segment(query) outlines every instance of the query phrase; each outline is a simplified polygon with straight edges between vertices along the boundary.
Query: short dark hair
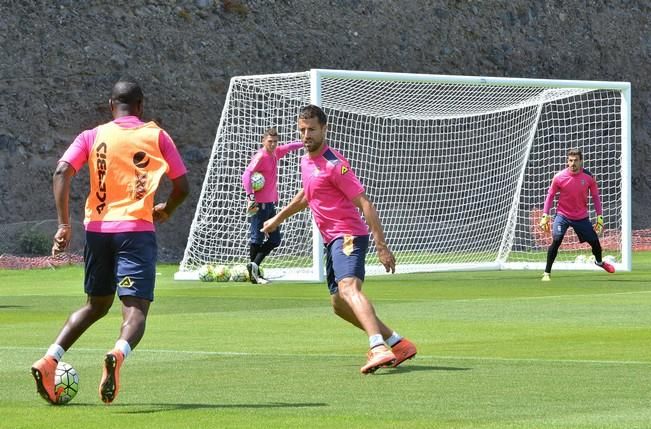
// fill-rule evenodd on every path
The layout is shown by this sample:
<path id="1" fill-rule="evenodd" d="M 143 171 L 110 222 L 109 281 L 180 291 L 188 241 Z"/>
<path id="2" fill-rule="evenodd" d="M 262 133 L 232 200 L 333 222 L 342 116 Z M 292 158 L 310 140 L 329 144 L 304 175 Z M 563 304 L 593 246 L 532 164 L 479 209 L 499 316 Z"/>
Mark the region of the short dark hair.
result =
<path id="1" fill-rule="evenodd" d="M 132 107 L 143 101 L 144 95 L 140 85 L 132 78 L 128 77 L 124 77 L 117 81 L 113 87 L 111 95 L 111 99 L 114 103 L 127 105 Z"/>
<path id="2" fill-rule="evenodd" d="M 271 127 L 266 130 L 262 136 L 262 140 L 265 140 L 267 136 L 278 137 L 278 133 L 276 129 L 277 128 Z"/>
<path id="3" fill-rule="evenodd" d="M 327 117 L 321 108 L 315 105 L 308 105 L 301 108 L 299 114 L 298 119 L 310 119 L 316 117 L 321 126 L 327 124 Z"/>
<path id="4" fill-rule="evenodd" d="M 577 157 L 581 160 L 583 160 L 583 157 L 582 152 L 580 149 L 576 148 L 571 148 L 568 152 L 567 156 L 579 156 Z"/>

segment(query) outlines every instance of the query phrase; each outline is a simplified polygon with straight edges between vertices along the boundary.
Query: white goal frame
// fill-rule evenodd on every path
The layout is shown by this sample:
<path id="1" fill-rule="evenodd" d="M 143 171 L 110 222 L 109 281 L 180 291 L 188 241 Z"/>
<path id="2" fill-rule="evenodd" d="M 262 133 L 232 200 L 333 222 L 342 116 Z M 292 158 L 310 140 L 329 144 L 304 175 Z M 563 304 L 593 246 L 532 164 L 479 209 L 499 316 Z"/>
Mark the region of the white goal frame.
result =
<path id="1" fill-rule="evenodd" d="M 352 96 L 351 106 L 329 105 L 324 92 L 324 82 L 341 81 L 385 82 L 391 84 L 429 84 L 447 86 L 463 86 L 479 93 L 500 92 L 503 88 L 539 89 L 541 93 L 522 100 L 515 100 L 513 105 L 497 103 L 490 113 L 503 112 L 533 106 L 532 115 L 537 120 L 547 99 L 558 99 L 563 91 L 568 90 L 581 94 L 596 91 L 611 91 L 616 94 L 614 120 L 617 124 L 615 166 L 617 205 L 613 210 L 617 219 L 606 219 L 606 229 L 615 224 L 618 232 L 615 267 L 619 270 L 628 271 L 632 270 L 631 173 L 631 84 L 626 82 L 482 77 L 313 69 L 308 72 L 233 77 L 230 83 L 196 212 L 191 226 L 186 249 L 175 279 L 184 280 L 197 279 L 196 270 L 203 263 L 240 264 L 248 260 L 248 226 L 241 227 L 237 237 L 243 237 L 229 254 L 211 253 L 210 244 L 203 241 L 204 230 L 210 223 L 207 212 L 213 210 L 226 210 L 241 223 L 244 212 L 245 197 L 242 189 L 240 203 L 225 200 L 226 206 L 215 208 L 210 194 L 222 185 L 215 183 L 214 172 L 220 165 L 228 140 L 236 136 L 239 146 L 228 150 L 246 152 L 239 160 L 228 162 L 237 164 L 232 172 L 242 172 L 252 154 L 260 145 L 259 139 L 265 127 L 276 126 L 275 117 L 283 108 L 277 100 L 256 110 L 239 109 L 252 114 L 236 118 L 238 129 L 234 133 L 230 121 L 234 121 L 232 102 L 238 105 L 233 93 L 239 84 L 269 79 L 299 79 L 310 87 L 303 89 L 279 87 L 277 97 L 291 99 L 294 105 L 314 104 L 331 110 L 344 109 L 355 115 L 356 104 L 364 101 L 359 97 Z M 466 270 L 543 269 L 545 264 L 539 257 L 534 260 L 510 260 L 516 225 L 523 220 L 518 218 L 522 184 L 529 161 L 528 156 L 539 128 L 536 122 L 521 139 L 529 146 L 523 149 L 525 159 L 517 173 L 518 189 L 513 193 L 511 207 L 503 208 L 510 213 L 503 226 L 499 245 L 492 260 L 402 263 L 398 252 L 397 273 Z M 286 280 L 320 281 L 324 279 L 323 245 L 320 235 L 313 222 L 308 221 L 311 226 L 311 265 L 289 268 L 273 266 L 274 252 L 269 257 L 269 268 L 265 268 L 267 277 Z M 281 167 L 279 174 L 279 186 L 285 186 L 288 192 L 281 192 L 279 207 L 283 207 L 300 187 L 297 173 L 298 163 L 295 158 L 290 166 Z M 553 153 L 543 187 L 547 189 L 553 175 L 564 167 L 567 144 L 551 142 Z M 575 253 L 571 253 L 564 259 L 560 257 L 554 265 L 554 270 L 595 269 L 595 265 L 572 259 Z M 384 269 L 374 258 L 374 246 L 370 245 L 367 261 L 367 275 L 384 274 Z M 296 129 L 281 128 L 281 141 L 296 139 Z M 358 174 L 377 206 L 383 197 L 366 184 L 363 175 Z M 485 115 L 485 111 L 455 113 L 455 118 Z M 331 129 L 341 125 L 329 123 L 328 141 L 339 150 L 338 142 L 330 139 Z M 281 113 L 295 119 L 297 112 L 292 106 L 293 111 Z M 389 232 L 386 237 L 391 248 L 395 238 Z M 595 160 L 587 157 L 585 161 L 588 170 Z M 494 213 L 486 212 L 485 222 L 489 223 Z M 357 172 L 358 166 L 351 160 L 352 168 Z M 383 219 L 382 207 L 378 206 L 379 216 Z M 421 115 L 410 110 L 405 115 Z M 537 205 L 542 208 L 544 195 Z M 591 204 L 590 217 L 595 217 Z M 203 253 L 194 252 L 200 246 Z M 600 178 L 597 174 L 597 181 L 601 187 Z M 350 153 L 343 152 L 350 159 Z"/>

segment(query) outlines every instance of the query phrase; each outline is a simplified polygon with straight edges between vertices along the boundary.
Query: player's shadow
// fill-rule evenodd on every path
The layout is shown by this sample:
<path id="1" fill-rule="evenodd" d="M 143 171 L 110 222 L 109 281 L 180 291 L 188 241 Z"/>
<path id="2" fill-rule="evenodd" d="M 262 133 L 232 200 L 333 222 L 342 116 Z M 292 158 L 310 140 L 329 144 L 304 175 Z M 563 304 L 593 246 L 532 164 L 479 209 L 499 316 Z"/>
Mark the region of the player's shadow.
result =
<path id="1" fill-rule="evenodd" d="M 255 403 L 233 404 L 224 404 L 214 403 L 216 404 L 196 403 L 148 403 L 112 404 L 111 407 L 119 406 L 126 407 L 145 407 L 150 409 L 130 410 L 117 411 L 121 414 L 148 414 L 172 411 L 183 410 L 208 409 L 256 409 L 279 408 L 301 408 L 324 407 L 329 405 L 325 403 L 294 403 L 273 402 L 269 403 Z"/>
<path id="2" fill-rule="evenodd" d="M 422 365 L 407 365 L 394 368 L 381 369 L 373 375 L 378 375 L 385 376 L 399 374 L 403 373 L 425 371 L 469 371 L 473 369 L 468 367 L 452 367 L 444 366 Z"/>

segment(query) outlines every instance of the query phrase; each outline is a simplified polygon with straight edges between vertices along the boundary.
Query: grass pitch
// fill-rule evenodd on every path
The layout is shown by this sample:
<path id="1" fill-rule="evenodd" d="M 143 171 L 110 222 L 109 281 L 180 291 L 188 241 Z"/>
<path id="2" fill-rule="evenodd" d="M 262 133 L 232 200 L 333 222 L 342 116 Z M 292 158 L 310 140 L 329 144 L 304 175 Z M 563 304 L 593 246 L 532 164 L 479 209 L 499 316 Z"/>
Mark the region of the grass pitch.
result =
<path id="1" fill-rule="evenodd" d="M 52 342 L 69 313 L 84 303 L 81 268 L 0 272 L 0 428 L 70 427 L 187 428 L 574 428 L 647 428 L 651 426 L 651 310 L 651 253 L 635 253 L 632 273 L 578 272 L 554 272 L 552 283 L 540 283 L 540 272 L 481 272 L 391 275 L 366 279 L 365 290 L 383 321 L 418 344 L 419 356 L 399 367 L 363 377 L 358 368 L 365 362 L 366 335 L 332 315 L 325 284 L 275 283 L 270 287 L 247 284 L 182 282 L 172 280 L 176 266 L 162 266 L 145 338 L 123 366 L 119 398 L 108 407 L 97 396 L 103 354 L 115 343 L 121 320 L 118 301 L 108 316 L 93 326 L 63 358 L 80 372 L 80 393 L 67 406 L 48 406 L 37 394 L 28 368 Z"/>

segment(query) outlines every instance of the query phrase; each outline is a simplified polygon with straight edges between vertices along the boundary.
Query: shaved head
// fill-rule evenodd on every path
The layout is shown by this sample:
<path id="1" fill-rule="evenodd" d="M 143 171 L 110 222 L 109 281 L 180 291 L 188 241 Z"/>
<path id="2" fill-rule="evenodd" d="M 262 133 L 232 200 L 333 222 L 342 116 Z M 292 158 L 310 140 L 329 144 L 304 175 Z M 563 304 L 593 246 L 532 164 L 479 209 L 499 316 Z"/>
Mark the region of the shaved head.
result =
<path id="1" fill-rule="evenodd" d="M 113 86 L 111 98 L 115 104 L 125 104 L 131 106 L 135 106 L 145 98 L 139 84 L 135 80 L 128 78 L 122 78 Z"/>
<path id="2" fill-rule="evenodd" d="M 142 116 L 143 110 L 144 94 L 139 84 L 133 78 L 122 78 L 114 85 L 109 102 L 110 108 L 114 117 L 133 115 L 140 117 Z"/>

